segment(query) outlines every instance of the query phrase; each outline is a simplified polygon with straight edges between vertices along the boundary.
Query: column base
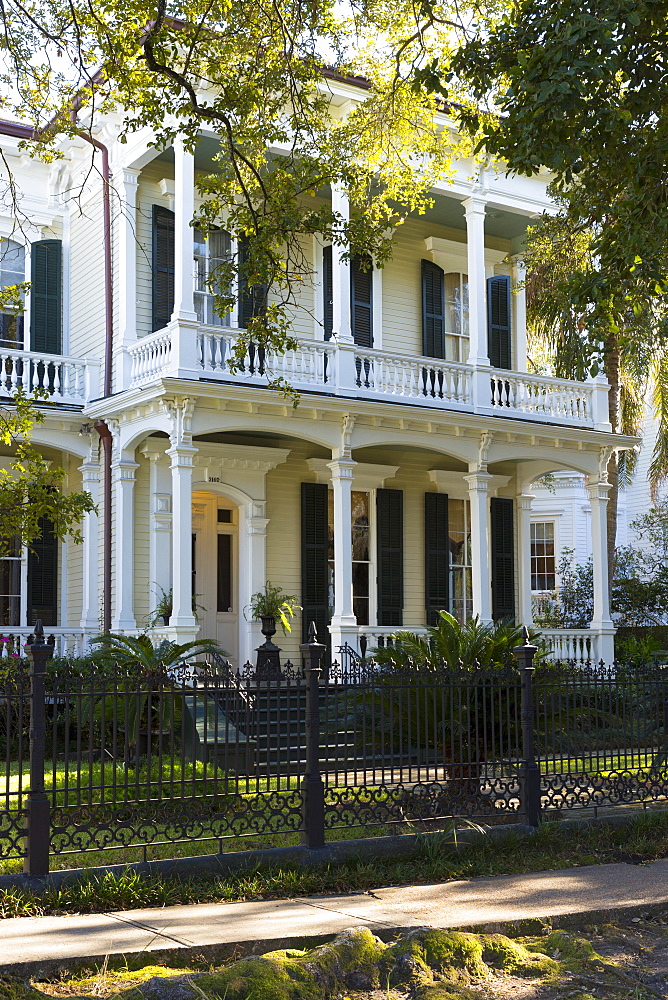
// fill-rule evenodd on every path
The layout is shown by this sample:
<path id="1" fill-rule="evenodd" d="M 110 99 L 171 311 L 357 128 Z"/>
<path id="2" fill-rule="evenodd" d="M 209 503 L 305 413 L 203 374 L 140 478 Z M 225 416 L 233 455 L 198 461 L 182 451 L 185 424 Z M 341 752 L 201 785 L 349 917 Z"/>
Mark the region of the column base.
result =
<path id="1" fill-rule="evenodd" d="M 137 624 L 135 620 L 131 618 L 123 618 L 121 619 L 112 620 L 111 627 L 111 632 L 137 632 Z"/>
<path id="2" fill-rule="evenodd" d="M 616 633 L 616 629 L 611 621 L 606 621 L 599 623 L 591 622 L 590 627 L 591 632 L 595 634 L 592 637 L 592 659 L 597 665 L 601 660 L 607 666 L 611 666 L 615 660 L 614 645 L 614 638 Z"/>
<path id="3" fill-rule="evenodd" d="M 357 653 L 359 653 L 359 636 L 357 622 L 354 616 L 337 618 L 333 618 L 329 626 L 329 630 L 331 638 L 332 658 L 337 659 L 339 648 L 348 645 Z"/>

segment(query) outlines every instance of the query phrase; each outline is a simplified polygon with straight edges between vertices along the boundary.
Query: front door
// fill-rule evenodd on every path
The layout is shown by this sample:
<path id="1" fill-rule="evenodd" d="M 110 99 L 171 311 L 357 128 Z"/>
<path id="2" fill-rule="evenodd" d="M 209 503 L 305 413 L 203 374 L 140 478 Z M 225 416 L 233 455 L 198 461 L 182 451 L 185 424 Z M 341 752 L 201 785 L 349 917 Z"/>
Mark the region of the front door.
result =
<path id="1" fill-rule="evenodd" d="M 236 667 L 238 657 L 238 639 L 239 619 L 237 575 L 238 557 L 238 508 L 225 498 L 210 494 L 193 494 L 193 588 L 200 626 L 200 637 L 215 639 Z"/>

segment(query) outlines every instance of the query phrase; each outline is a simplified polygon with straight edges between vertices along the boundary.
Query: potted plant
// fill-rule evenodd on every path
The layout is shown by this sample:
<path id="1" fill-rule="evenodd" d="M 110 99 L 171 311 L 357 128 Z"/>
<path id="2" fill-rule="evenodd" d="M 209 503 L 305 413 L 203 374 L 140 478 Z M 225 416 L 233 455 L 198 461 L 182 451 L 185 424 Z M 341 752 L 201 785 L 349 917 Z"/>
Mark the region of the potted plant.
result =
<path id="1" fill-rule="evenodd" d="M 296 602 L 297 598 L 282 591 L 280 587 L 275 587 L 268 580 L 263 591 L 251 595 L 250 603 L 244 611 L 246 619 L 258 619 L 262 621 L 262 631 L 265 635 L 274 633 L 276 621 L 280 623 L 283 633 L 286 634 L 291 631 L 290 621 L 301 608 Z"/>
<path id="2" fill-rule="evenodd" d="M 156 607 L 150 614 L 149 626 L 155 627 L 162 620 L 165 626 L 169 625 L 172 612 L 173 596 L 172 588 L 166 591 L 158 585 L 160 593 Z M 200 620 L 198 612 L 207 610 L 202 605 L 198 604 L 196 598 L 201 595 L 194 594 L 192 598 L 192 611 L 196 621 L 198 624 Z"/>

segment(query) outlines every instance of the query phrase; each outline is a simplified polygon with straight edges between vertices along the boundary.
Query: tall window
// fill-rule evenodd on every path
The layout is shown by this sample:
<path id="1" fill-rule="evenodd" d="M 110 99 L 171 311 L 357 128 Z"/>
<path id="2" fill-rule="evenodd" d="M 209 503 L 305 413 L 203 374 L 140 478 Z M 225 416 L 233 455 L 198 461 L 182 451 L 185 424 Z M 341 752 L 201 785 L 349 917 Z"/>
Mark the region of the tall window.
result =
<path id="1" fill-rule="evenodd" d="M 21 550 L 17 540 L 13 539 L 7 554 L 0 558 L 0 627 L 11 627 L 20 625 L 21 573 Z"/>
<path id="2" fill-rule="evenodd" d="M 0 240 L 0 288 L 5 288 L 19 284 L 25 280 L 25 252 L 24 247 L 10 240 Z M 0 316 L 0 347 L 22 349 L 24 345 L 24 329 L 23 316 L 20 309 L 12 310 L 7 308 Z"/>
<path id="3" fill-rule="evenodd" d="M 468 355 L 469 321 L 469 290 L 467 274 L 456 272 L 444 274 L 445 312 L 445 359 L 457 362 L 465 362 Z"/>
<path id="4" fill-rule="evenodd" d="M 473 615 L 470 520 L 469 501 L 450 498 L 448 504 L 450 560 L 450 613 L 462 624 Z"/>
<path id="5" fill-rule="evenodd" d="M 532 522 L 530 526 L 531 552 L 531 591 L 545 591 L 554 590 L 556 582 L 554 522 L 549 521 L 545 522 Z"/>
<path id="6" fill-rule="evenodd" d="M 370 625 L 370 591 L 371 569 L 370 528 L 370 496 L 369 492 L 352 491 L 352 567 L 353 589 L 353 610 L 359 625 Z M 328 522 L 329 544 L 328 562 L 329 570 L 329 594 L 330 616 L 333 612 L 334 604 L 334 523 L 333 492 L 330 488 L 328 495 Z"/>
<path id="7" fill-rule="evenodd" d="M 195 268 L 195 310 L 200 324 L 223 326 L 230 326 L 230 315 L 229 311 L 222 315 L 215 308 L 215 294 L 225 294 L 226 290 L 224 275 L 221 270 L 229 261 L 232 253 L 230 233 L 221 229 L 210 230 L 206 239 L 199 230 L 194 230 L 194 243 L 193 247 Z"/>

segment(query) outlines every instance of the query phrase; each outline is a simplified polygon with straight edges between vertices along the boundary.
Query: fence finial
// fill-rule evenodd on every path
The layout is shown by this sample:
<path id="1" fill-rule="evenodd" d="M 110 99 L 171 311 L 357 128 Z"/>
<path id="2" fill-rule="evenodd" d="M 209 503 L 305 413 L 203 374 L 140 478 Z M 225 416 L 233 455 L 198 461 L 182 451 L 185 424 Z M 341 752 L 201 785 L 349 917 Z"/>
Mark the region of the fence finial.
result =
<path id="1" fill-rule="evenodd" d="M 37 619 L 34 630 L 34 644 L 39 645 L 43 645 L 45 642 L 43 625 L 41 619 Z"/>
<path id="2" fill-rule="evenodd" d="M 317 643 L 317 631 L 316 626 L 314 621 L 311 621 L 308 632 L 308 643 Z"/>
<path id="3" fill-rule="evenodd" d="M 530 644 L 530 636 L 528 628 L 525 624 L 522 627 L 522 631 L 523 643 L 526 645 Z"/>

